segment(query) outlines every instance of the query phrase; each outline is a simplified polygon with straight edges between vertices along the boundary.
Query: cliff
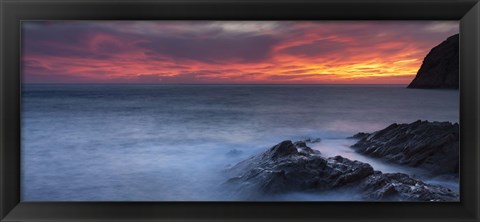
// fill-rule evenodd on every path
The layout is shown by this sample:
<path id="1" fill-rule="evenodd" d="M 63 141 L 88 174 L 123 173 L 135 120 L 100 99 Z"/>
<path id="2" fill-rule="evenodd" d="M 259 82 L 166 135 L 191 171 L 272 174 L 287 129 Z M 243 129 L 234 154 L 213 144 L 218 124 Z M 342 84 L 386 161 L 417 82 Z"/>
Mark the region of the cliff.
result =
<path id="1" fill-rule="evenodd" d="M 415 78 L 408 86 L 408 88 L 446 88 L 459 89 L 459 33 L 448 38 L 440 44 L 433 48 L 426 56 Z"/>

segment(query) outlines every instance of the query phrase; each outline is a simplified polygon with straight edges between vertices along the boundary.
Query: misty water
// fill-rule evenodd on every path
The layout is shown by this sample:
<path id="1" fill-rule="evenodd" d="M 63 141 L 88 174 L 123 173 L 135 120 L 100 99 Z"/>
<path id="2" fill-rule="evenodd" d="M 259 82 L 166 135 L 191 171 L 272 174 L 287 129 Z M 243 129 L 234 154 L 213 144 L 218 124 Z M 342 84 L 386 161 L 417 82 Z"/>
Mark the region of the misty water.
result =
<path id="1" fill-rule="evenodd" d="M 408 123 L 419 120 L 459 122 L 459 90 L 433 90 L 407 89 L 402 85 L 43 85 L 23 85 L 22 104 L 22 138 L 21 142 L 22 162 L 22 201 L 75 201 L 96 200 L 140 201 L 245 200 L 242 196 L 233 195 L 223 188 L 223 183 L 228 179 L 223 171 L 242 160 L 259 153 L 284 140 L 300 140 L 308 137 L 321 138 L 321 142 L 308 145 L 321 151 L 324 156 L 339 155 L 369 163 L 377 170 L 384 172 L 403 172 L 430 182 L 445 185 L 458 190 L 457 181 L 443 178 L 430 178 L 427 173 L 420 170 L 387 163 L 358 154 L 348 147 L 356 141 L 346 138 L 358 132 L 371 132 L 382 129 L 393 123 Z M 345 190 L 315 194 L 295 193 L 267 197 L 271 200 L 353 200 Z"/>

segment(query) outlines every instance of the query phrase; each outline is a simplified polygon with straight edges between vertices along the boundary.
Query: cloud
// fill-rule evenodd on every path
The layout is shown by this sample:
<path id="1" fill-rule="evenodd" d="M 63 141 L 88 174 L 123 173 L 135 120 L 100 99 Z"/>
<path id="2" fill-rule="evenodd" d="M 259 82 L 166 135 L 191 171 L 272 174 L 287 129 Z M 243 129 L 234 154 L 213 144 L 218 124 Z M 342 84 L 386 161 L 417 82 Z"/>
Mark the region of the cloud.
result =
<path id="1" fill-rule="evenodd" d="M 70 75 L 66 74 L 62 75 L 58 74 L 51 74 L 41 75 L 33 74 L 31 75 L 24 75 L 22 76 L 22 80 L 23 82 L 32 83 L 81 83 L 92 83 L 96 82 L 91 80 L 93 79 L 91 78 L 80 76 Z"/>
<path id="2" fill-rule="evenodd" d="M 30 21 L 22 23 L 22 48 L 23 74 L 26 82 L 57 82 L 148 83 L 386 83 L 407 83 L 413 78 L 423 59 L 430 49 L 458 31 L 458 22 L 454 21 Z"/>
<path id="3" fill-rule="evenodd" d="M 321 56 L 325 56 L 334 52 L 339 52 L 348 48 L 348 44 L 343 43 L 325 39 L 322 39 L 304 44 L 294 46 L 283 49 L 280 53 L 285 53 L 293 55 L 314 57 Z"/>
<path id="4" fill-rule="evenodd" d="M 278 22 L 266 21 L 244 22 L 246 21 L 218 21 L 210 23 L 205 27 L 211 28 L 218 28 L 222 30 L 222 32 L 227 33 L 231 35 L 239 34 L 256 35 L 265 35 L 265 33 L 271 34 L 272 33 L 277 32 L 279 28 L 282 29 L 282 24 Z"/>
<path id="5" fill-rule="evenodd" d="M 272 75 L 271 78 L 273 80 L 289 80 L 287 81 L 293 80 L 297 80 L 299 81 L 295 83 L 307 83 L 309 82 L 304 80 L 311 80 L 313 79 L 319 81 L 319 80 L 323 81 L 327 80 L 333 76 L 336 76 L 332 74 L 297 74 L 293 75 L 289 74 L 283 74 L 281 75 Z"/>
<path id="6" fill-rule="evenodd" d="M 214 78 L 212 79 L 201 77 L 209 72 L 207 71 L 203 71 L 205 72 L 185 73 L 178 74 L 172 75 L 170 74 L 166 75 L 161 73 L 153 74 L 142 74 L 136 75 L 133 80 L 126 80 L 129 82 L 141 83 L 156 84 L 187 84 L 210 83 L 215 83 L 218 81 Z"/>
<path id="7" fill-rule="evenodd" d="M 426 27 L 425 26 L 425 30 L 436 33 L 455 32 L 454 33 L 458 32 L 459 28 L 459 25 L 457 21 L 443 21 L 441 22 L 431 22 L 433 23 Z"/>
<path id="8" fill-rule="evenodd" d="M 115 57 L 115 55 L 121 52 L 131 52 L 132 48 L 130 43 L 135 42 L 135 37 L 122 35 L 117 32 L 113 32 L 110 30 L 102 29 L 88 22 L 70 22 L 24 22 L 22 28 L 22 46 L 23 54 L 32 55 L 80 58 L 107 59 Z"/>
<path id="9" fill-rule="evenodd" d="M 265 35 L 263 36 L 241 36 L 234 38 L 192 38 L 178 37 L 174 38 L 170 37 L 159 37 L 151 38 L 147 41 L 138 43 L 137 46 L 145 49 L 148 55 L 156 57 L 167 57 L 178 60 L 186 59 L 187 60 L 193 60 L 211 63 L 220 63 L 226 60 L 229 62 L 259 62 L 269 58 L 272 48 L 279 41 L 270 36 Z"/>

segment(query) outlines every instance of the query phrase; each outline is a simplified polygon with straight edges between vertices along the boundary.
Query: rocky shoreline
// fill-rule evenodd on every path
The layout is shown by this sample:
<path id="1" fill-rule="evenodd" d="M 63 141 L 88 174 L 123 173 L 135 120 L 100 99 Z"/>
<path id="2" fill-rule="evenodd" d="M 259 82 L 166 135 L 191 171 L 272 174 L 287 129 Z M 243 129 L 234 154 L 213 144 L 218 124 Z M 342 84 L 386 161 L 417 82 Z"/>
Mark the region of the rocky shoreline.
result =
<path id="1" fill-rule="evenodd" d="M 428 170 L 432 175 L 453 174 L 458 174 L 459 170 L 459 126 L 457 123 L 443 122 L 437 122 L 421 121 L 419 120 L 409 124 L 393 124 L 382 130 L 371 133 L 359 133 L 353 136 L 358 142 L 350 146 L 358 152 L 369 156 L 379 158 L 393 163 L 422 168 Z"/>
<path id="2" fill-rule="evenodd" d="M 458 201 L 459 197 L 458 193 L 448 188 L 438 185 L 429 184 L 403 173 L 384 173 L 376 170 L 367 163 L 348 159 L 341 156 L 325 157 L 318 151 L 310 148 L 305 141 L 294 142 L 287 140 L 274 146 L 262 153 L 240 162 L 227 170 L 230 179 L 225 183 L 236 191 L 249 195 L 260 194 L 264 195 L 279 194 L 294 192 L 320 193 L 329 191 L 346 189 L 353 192 L 356 200 L 379 201 Z M 458 124 L 420 121 L 409 124 L 393 124 L 385 129 L 372 133 L 358 133 L 353 137 L 359 140 L 353 147 L 356 151 L 372 156 L 385 159 L 393 162 L 428 169 L 437 174 L 450 173 L 458 173 L 458 162 L 449 163 L 458 156 Z M 456 157 L 453 153 L 457 150 Z M 442 161 L 438 164 L 434 161 Z"/>

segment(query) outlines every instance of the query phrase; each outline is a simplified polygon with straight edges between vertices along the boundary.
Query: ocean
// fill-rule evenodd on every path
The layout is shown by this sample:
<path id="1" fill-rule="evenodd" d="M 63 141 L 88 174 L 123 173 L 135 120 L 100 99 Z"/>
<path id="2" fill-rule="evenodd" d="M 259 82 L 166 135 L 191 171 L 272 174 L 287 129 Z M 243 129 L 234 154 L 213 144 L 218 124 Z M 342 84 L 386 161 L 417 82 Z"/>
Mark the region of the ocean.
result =
<path id="1" fill-rule="evenodd" d="M 183 201 L 242 200 L 242 197 L 233 195 L 221 188 L 226 179 L 224 170 L 242 160 L 259 153 L 284 140 L 299 140 L 307 138 L 322 138 L 321 142 L 308 145 L 328 156 L 340 155 L 369 163 L 376 169 L 386 172 L 404 172 L 422 177 L 423 173 L 415 169 L 389 164 L 357 154 L 348 147 L 356 141 L 346 138 L 360 132 L 373 132 L 384 128 L 393 123 L 408 123 L 421 120 L 459 122 L 459 90 L 436 90 L 408 89 L 403 85 L 146 85 L 24 84 L 22 88 L 21 169 L 21 201 Z M 276 196 L 271 200 L 350 200 L 348 195 L 339 193 L 317 194 L 296 193 Z M 434 178 L 425 178 L 443 184 L 459 189 L 455 181 L 440 181 Z"/>

